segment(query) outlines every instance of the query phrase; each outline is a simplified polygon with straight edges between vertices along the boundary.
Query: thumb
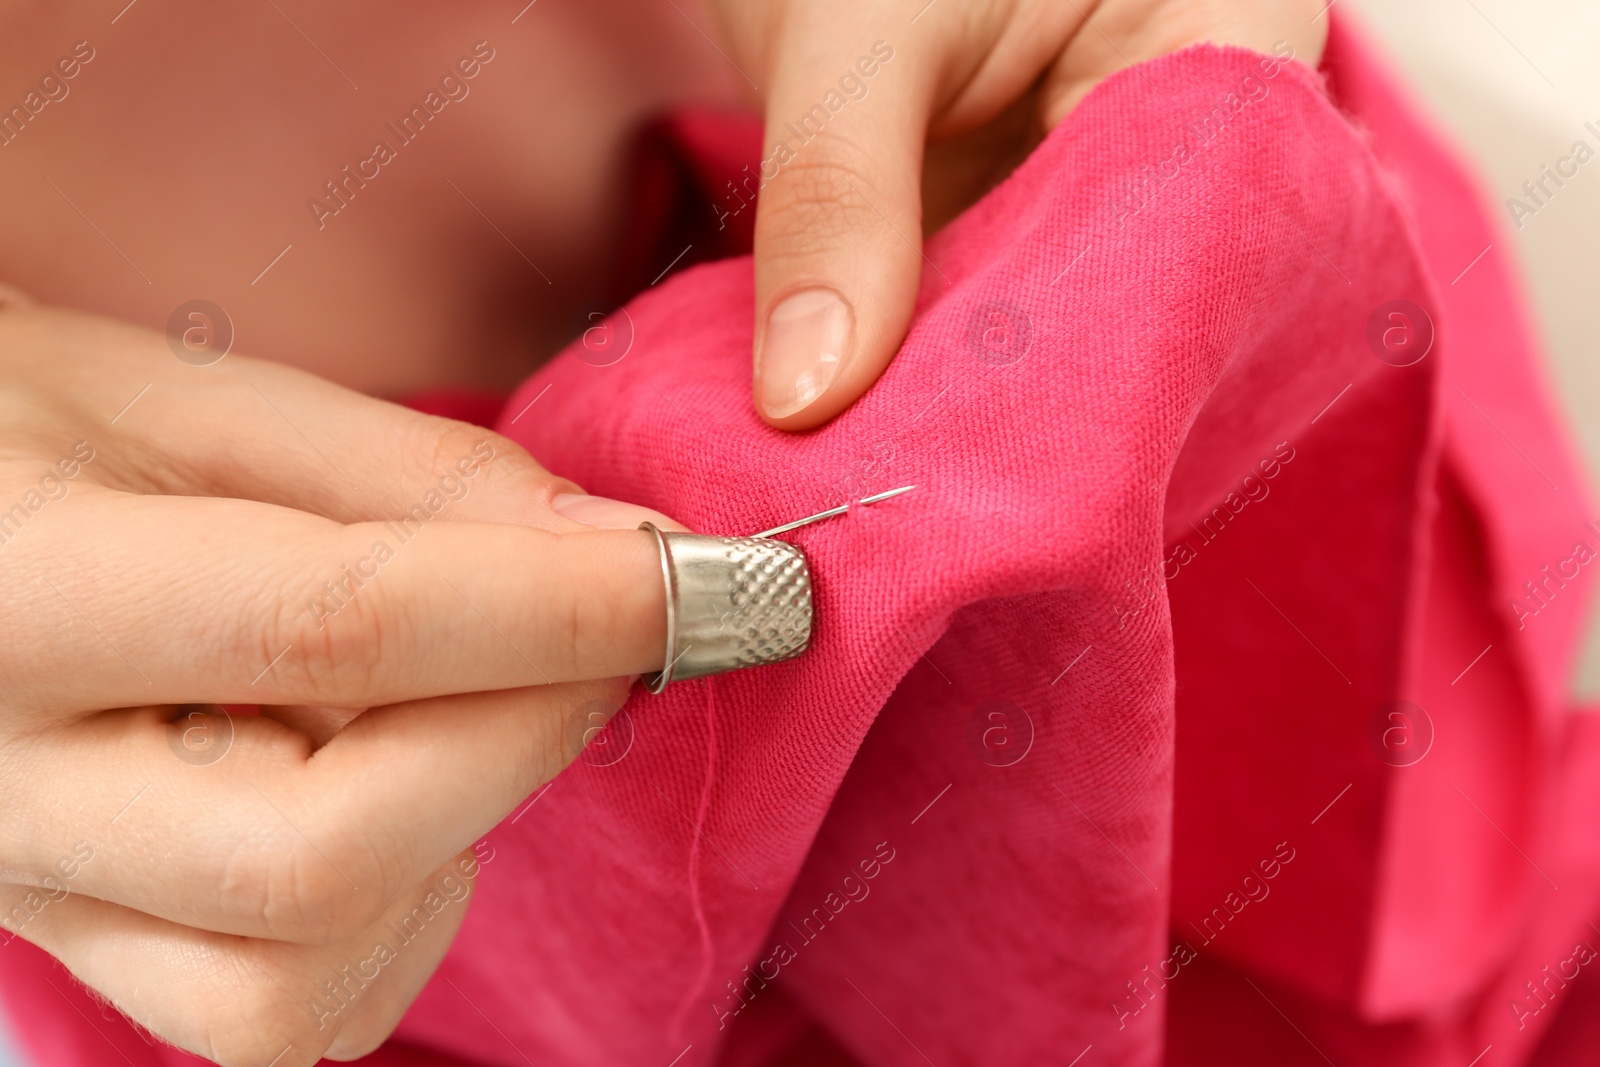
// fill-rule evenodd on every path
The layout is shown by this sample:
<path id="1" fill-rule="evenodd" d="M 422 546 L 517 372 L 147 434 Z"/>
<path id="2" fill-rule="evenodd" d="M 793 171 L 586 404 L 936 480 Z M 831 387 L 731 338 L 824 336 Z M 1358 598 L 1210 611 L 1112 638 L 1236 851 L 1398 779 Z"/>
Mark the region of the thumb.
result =
<path id="1" fill-rule="evenodd" d="M 861 396 L 884 371 L 905 335 L 918 289 L 921 265 L 920 171 L 932 85 L 931 75 L 899 55 L 891 42 L 831 25 L 790 27 L 769 98 L 754 247 L 756 308 L 754 402 L 764 418 L 779 429 L 809 429 L 830 420 Z M 800 7 L 799 19 L 817 18 L 812 11 Z"/>

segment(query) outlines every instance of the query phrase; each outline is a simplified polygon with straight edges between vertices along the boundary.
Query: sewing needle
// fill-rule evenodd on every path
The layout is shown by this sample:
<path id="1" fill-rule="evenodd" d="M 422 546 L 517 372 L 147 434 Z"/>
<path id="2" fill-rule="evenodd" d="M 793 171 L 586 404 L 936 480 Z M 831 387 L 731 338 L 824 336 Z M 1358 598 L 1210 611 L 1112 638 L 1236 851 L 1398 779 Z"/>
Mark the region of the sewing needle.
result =
<path id="1" fill-rule="evenodd" d="M 852 505 L 848 503 L 748 536 L 756 538 L 766 538 L 793 530 L 806 525 L 846 513 Z M 915 489 L 917 485 L 909 485 L 862 498 L 855 503 L 861 505 L 869 505 L 901 495 Z"/>

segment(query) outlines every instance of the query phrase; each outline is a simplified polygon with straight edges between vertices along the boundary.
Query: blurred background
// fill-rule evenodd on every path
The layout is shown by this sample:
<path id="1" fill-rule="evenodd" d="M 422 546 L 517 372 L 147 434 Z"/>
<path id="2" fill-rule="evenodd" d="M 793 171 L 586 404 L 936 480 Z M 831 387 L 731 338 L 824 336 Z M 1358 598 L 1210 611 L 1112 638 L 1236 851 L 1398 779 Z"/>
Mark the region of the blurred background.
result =
<path id="1" fill-rule="evenodd" d="M 1504 248 L 1521 267 L 1525 288 L 1549 358 L 1552 384 L 1564 409 L 1575 447 L 1582 452 L 1589 476 L 1591 500 L 1600 497 L 1595 478 L 1600 471 L 1600 367 L 1594 340 L 1600 333 L 1600 133 L 1584 128 L 1587 121 L 1600 131 L 1600 5 L 1584 0 L 1338 0 L 1338 13 L 1361 23 L 1386 53 L 1413 93 L 1476 167 L 1485 196 L 1499 221 Z M 1583 140 L 1595 156 L 1518 226 L 1505 202 L 1514 196 L 1528 202 L 1521 185 L 1539 177 Z M 1600 699 L 1600 630 L 1591 618 L 1587 648 L 1574 690 L 1589 701 Z"/>
<path id="2" fill-rule="evenodd" d="M 1600 4 L 1585 0 L 1334 0 L 1340 17 L 1358 20 L 1380 45 L 1411 90 L 1478 170 L 1483 192 L 1502 229 L 1498 248 L 1520 264 L 1530 304 L 1550 359 L 1551 383 L 1566 413 L 1574 444 L 1586 459 L 1592 499 L 1600 498 L 1594 475 L 1600 471 L 1600 364 L 1593 339 L 1600 334 L 1600 134 L 1584 127 L 1586 122 L 1600 125 Z M 1569 154 L 1580 139 L 1596 154 L 1533 215 L 1514 220 L 1506 199 L 1526 198 L 1521 185 L 1542 175 L 1541 167 Z M 1591 624 L 1587 651 L 1574 687 L 1581 697 L 1600 699 L 1600 629 Z M 0 1018 L 0 1067 L 25 1067 L 12 1051 L 4 1020 Z"/>

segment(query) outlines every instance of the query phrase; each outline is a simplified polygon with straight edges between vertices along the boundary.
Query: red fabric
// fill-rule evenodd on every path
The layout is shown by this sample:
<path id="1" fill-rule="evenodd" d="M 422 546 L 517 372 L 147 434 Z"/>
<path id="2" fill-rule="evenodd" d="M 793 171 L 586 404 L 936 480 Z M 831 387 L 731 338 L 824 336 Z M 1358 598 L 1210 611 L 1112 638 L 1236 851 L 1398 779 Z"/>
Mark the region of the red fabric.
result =
<path id="1" fill-rule="evenodd" d="M 405 1042 L 482 1065 L 1072 1064 L 1465 1064 L 1491 1044 L 1495 1063 L 1582 1063 L 1587 1032 L 1562 1008 L 1594 1001 L 1593 977 L 1525 990 L 1570 956 L 1600 906 L 1600 851 L 1584 818 L 1600 797 L 1600 729 L 1561 700 L 1593 568 L 1569 580 L 1543 573 L 1600 541 L 1543 394 L 1507 265 L 1494 237 L 1460 172 L 1337 20 L 1321 76 L 1241 51 L 1200 47 L 1118 74 L 1090 95 L 1005 184 L 932 240 L 915 324 L 900 356 L 868 397 L 822 431 L 786 436 L 761 425 L 748 405 L 751 284 L 748 258 L 703 265 L 653 287 L 631 305 L 632 350 L 604 368 L 567 354 L 526 383 L 507 413 L 549 388 L 549 398 L 505 430 L 589 490 L 652 505 L 706 532 L 744 533 L 877 490 L 916 482 L 916 493 L 794 534 L 812 558 L 818 608 L 814 649 L 796 661 L 635 697 L 625 711 L 635 739 L 620 761 L 575 764 L 530 808 L 495 829 L 473 909 L 440 974 L 400 1028 Z M 49 1064 L 96 1063 L 92 1036 L 37 981 L 39 955 L 15 947 L 0 980 Z M 1438 337 L 1415 365 L 1382 362 L 1367 339 L 1375 312 L 1397 299 L 1428 309 Z M 1423 706 L 1433 746 L 1410 767 L 1373 739 L 1373 719 L 1396 697 Z"/>
<path id="2" fill-rule="evenodd" d="M 763 132 L 761 122 L 751 115 L 692 111 L 671 115 L 645 128 L 638 136 L 631 159 L 633 194 L 614 286 L 619 301 L 660 281 L 663 276 L 704 262 L 748 252 L 753 238 L 755 213 L 752 202 L 759 179 L 759 163 Z"/>

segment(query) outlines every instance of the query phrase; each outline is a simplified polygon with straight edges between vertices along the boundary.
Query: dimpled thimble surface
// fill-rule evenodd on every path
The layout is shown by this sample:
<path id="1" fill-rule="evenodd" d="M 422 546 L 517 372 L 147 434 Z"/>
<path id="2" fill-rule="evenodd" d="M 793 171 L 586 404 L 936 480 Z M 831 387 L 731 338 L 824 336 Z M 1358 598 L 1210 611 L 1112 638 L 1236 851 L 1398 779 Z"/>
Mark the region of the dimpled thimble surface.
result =
<path id="1" fill-rule="evenodd" d="M 663 531 L 648 523 L 641 526 L 657 538 L 667 592 L 668 629 L 665 667 L 660 673 L 643 678 L 652 692 L 660 692 L 669 681 L 700 677 L 789 659 L 805 650 L 810 640 L 813 612 L 809 569 L 802 551 L 786 542 L 763 538 L 731 538 Z"/>

